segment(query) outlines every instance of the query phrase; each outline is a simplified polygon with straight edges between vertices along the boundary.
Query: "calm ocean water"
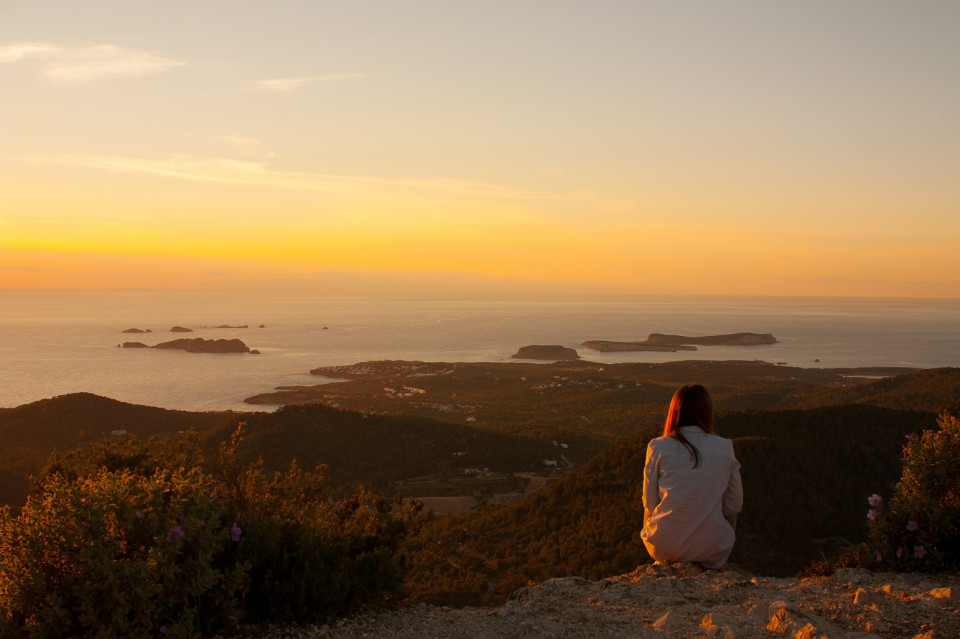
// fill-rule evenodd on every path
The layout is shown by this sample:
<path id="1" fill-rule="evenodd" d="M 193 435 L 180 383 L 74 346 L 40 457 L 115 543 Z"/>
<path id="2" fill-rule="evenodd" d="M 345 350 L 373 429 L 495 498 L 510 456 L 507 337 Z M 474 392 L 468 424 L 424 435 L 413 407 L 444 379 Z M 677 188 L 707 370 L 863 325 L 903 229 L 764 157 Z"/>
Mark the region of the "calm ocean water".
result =
<path id="1" fill-rule="evenodd" d="M 0 407 L 10 407 L 66 393 L 86 391 L 133 403 L 189 410 L 252 410 L 242 398 L 282 385 L 315 384 L 323 380 L 308 374 L 313 367 L 386 359 L 438 361 L 508 361 L 521 345 L 558 344 L 576 348 L 583 359 L 601 362 L 657 362 L 696 359 L 757 359 L 805 367 L 890 366 L 931 367 L 960 366 L 960 300 L 914 300 L 775 298 L 645 298 L 615 301 L 348 301 L 212 295 L 206 292 L 132 291 L 0 291 Z M 599 353 L 580 346 L 587 339 L 642 340 L 651 332 L 705 335 L 744 331 L 773 334 L 781 343 L 754 347 L 701 347 L 694 353 Z M 191 354 L 179 351 L 116 348 L 122 341 L 141 341 L 149 345 L 185 336 L 211 338 L 239 338 L 262 355 Z M 170 334 L 174 324 L 194 328 L 192 335 Z M 120 332 L 131 327 L 154 330 L 142 336 Z M 248 324 L 248 329 L 199 328 Z"/>

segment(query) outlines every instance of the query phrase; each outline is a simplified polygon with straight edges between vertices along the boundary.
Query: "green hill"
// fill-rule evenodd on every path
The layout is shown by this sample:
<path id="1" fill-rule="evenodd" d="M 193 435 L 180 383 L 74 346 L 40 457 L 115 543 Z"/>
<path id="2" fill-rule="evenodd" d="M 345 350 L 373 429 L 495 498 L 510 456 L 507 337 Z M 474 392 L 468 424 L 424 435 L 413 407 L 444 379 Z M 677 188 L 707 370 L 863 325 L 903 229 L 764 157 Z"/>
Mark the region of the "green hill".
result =
<path id="1" fill-rule="evenodd" d="M 960 368 L 939 368 L 874 379 L 865 378 L 858 384 L 811 394 L 803 404 L 803 407 L 825 406 L 849 403 L 853 403 L 906 410 L 928 410 L 938 412 L 947 411 L 954 415 L 960 414 Z"/>
<path id="2" fill-rule="evenodd" d="M 790 575 L 812 562 L 833 544 L 863 540 L 865 533 L 866 496 L 876 492 L 884 495 L 900 473 L 900 449 L 905 434 L 936 425 L 935 414 L 860 406 L 847 406 L 809 410 L 730 412 L 718 415 L 717 432 L 732 438 L 741 463 L 746 503 L 738 525 L 738 543 L 730 560 L 760 574 Z M 642 477 L 646 444 L 657 431 L 650 429 L 626 438 L 554 484 L 516 504 L 430 521 L 410 541 L 412 595 L 425 600 L 472 603 L 500 601 L 515 588 L 554 577 L 577 575 L 593 579 L 628 571 L 649 560 L 639 536 L 642 525 Z"/>
<path id="3" fill-rule="evenodd" d="M 271 471 L 286 468 L 294 458 L 301 468 L 312 468 L 319 464 L 328 465 L 328 478 L 334 486 L 363 484 L 383 491 L 393 491 L 393 482 L 422 476 L 449 473 L 463 475 L 463 468 L 486 469 L 507 475 L 514 472 L 543 470 L 543 459 L 556 459 L 560 450 L 549 440 L 483 431 L 467 426 L 418 417 L 397 417 L 362 414 L 315 404 L 286 406 L 273 413 L 256 413 L 244 417 L 247 462 L 262 456 L 265 469 Z M 220 442 L 229 440 L 237 420 L 203 433 L 201 440 L 208 458 L 214 454 Z"/>
<path id="4" fill-rule="evenodd" d="M 88 393 L 74 393 L 34 402 L 17 407 L 0 409 L 0 503 L 23 504 L 28 488 L 27 476 L 40 469 L 51 453 L 92 445 L 124 433 L 141 437 L 171 437 L 188 430 L 205 430 L 223 422 L 231 413 L 179 411 L 129 404 Z"/>

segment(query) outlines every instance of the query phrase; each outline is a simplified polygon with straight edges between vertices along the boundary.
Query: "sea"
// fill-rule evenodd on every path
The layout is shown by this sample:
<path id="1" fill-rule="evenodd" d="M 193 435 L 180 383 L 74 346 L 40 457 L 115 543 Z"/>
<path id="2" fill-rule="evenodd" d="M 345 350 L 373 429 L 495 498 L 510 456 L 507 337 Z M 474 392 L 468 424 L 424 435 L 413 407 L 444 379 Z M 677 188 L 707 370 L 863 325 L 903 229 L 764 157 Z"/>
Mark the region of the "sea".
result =
<path id="1" fill-rule="evenodd" d="M 646 297 L 599 299 L 474 300 L 344 299 L 200 291 L 100 290 L 96 291 L 0 291 L 0 408 L 8 408 L 68 393 L 88 392 L 135 404 L 196 411 L 227 410 L 271 410 L 270 406 L 244 404 L 244 398 L 282 386 L 320 384 L 331 380 L 309 374 L 312 368 L 379 360 L 414 360 L 434 362 L 518 362 L 511 356 L 524 345 L 557 344 L 576 349 L 583 360 L 603 363 L 696 360 L 757 360 L 807 368 L 886 367 L 960 367 L 960 300 L 766 297 Z M 760 346 L 699 346 L 697 351 L 602 353 L 581 346 L 585 340 L 641 341 L 653 332 L 699 336 L 739 332 L 772 333 L 779 342 Z M 126 340 L 151 345 L 183 337 L 238 338 L 261 354 L 199 354 L 173 350 L 118 348 Z M 170 333 L 172 326 L 190 327 L 194 333 Z M 126 334 L 128 328 L 151 329 L 150 333 Z M 223 325 L 248 328 L 215 328 Z"/>

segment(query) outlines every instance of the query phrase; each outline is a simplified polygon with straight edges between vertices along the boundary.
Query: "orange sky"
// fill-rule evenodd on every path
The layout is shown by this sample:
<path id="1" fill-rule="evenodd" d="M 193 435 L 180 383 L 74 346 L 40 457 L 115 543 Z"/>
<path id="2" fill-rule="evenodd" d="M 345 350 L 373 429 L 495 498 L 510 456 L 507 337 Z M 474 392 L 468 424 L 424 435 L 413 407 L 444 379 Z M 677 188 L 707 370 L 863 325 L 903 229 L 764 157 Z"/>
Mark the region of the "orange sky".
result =
<path id="1" fill-rule="evenodd" d="M 0 4 L 0 256 L 0 289 L 253 286 L 343 294 L 345 280 L 361 294 L 388 294 L 399 280 L 430 296 L 510 293 L 715 294 L 960 297 L 960 44 L 955 36 L 960 4 L 943 0 L 910 6 L 885 0 L 783 4 L 752 2 L 635 3 L 531 2 L 515 4 L 359 1 L 348 6 L 292 2 L 287 11 L 222 4 L 86 2 L 17 1 Z"/>

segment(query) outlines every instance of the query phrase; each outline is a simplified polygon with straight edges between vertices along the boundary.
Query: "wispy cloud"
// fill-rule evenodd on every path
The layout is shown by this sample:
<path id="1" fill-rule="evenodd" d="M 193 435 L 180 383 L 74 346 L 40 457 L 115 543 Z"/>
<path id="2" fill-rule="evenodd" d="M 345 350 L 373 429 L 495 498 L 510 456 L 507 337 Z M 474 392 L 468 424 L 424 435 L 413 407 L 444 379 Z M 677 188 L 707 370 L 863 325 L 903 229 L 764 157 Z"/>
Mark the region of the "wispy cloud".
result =
<path id="1" fill-rule="evenodd" d="M 259 155 L 263 155 L 263 144 L 261 140 L 254 138 L 243 136 L 230 134 L 213 137 L 218 141 L 224 143 L 226 147 L 239 154 L 246 156 Z M 272 152 L 266 152 L 266 157 L 271 158 L 276 155 Z"/>
<path id="2" fill-rule="evenodd" d="M 247 90 L 269 92 L 295 92 L 309 84 L 362 79 L 367 78 L 366 74 L 352 73 L 354 74 L 332 74 L 316 76 L 276 78 L 249 82 L 243 85 Z"/>
<path id="3" fill-rule="evenodd" d="M 336 175 L 274 170 L 265 163 L 224 158 L 201 158 L 183 155 L 160 159 L 153 159 L 112 156 L 63 156 L 27 156 L 20 160 L 33 164 L 63 165 L 134 174 L 145 174 L 188 181 L 319 191 L 335 195 L 457 202 L 462 204 L 492 202 L 511 203 L 531 210 L 545 207 L 566 206 L 608 214 L 621 213 L 633 207 L 633 202 L 608 198 L 588 190 L 577 190 L 560 193 L 528 190 L 472 180 L 435 178 L 409 179 Z"/>
<path id="4" fill-rule="evenodd" d="M 128 77 L 140 77 L 164 72 L 185 64 L 185 62 L 146 51 L 108 44 L 73 46 L 40 41 L 28 41 L 0 45 L 0 63 L 28 63 L 36 65 L 45 78 L 59 84 L 75 84 L 105 78 Z"/>

